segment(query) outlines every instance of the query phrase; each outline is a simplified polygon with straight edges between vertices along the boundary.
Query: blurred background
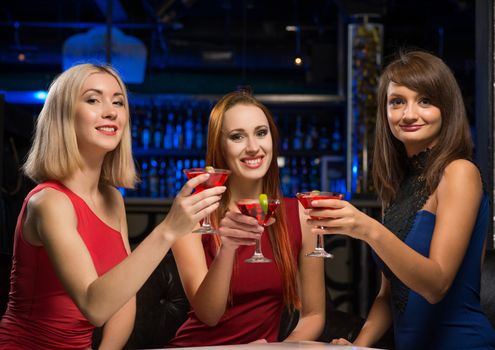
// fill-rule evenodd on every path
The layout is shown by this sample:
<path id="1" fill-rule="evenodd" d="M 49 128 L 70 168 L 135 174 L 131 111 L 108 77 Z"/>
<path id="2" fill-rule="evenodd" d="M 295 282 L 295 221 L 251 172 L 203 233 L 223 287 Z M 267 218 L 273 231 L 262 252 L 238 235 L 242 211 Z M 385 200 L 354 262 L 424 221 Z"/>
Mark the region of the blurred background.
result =
<path id="1" fill-rule="evenodd" d="M 401 49 L 418 48 L 440 56 L 452 69 L 462 89 L 476 145 L 476 158 L 488 190 L 493 191 L 493 0 L 285 0 L 79 0 L 25 1 L 3 1 L 0 7 L 0 180 L 0 251 L 11 252 L 13 231 L 19 208 L 26 193 L 33 185 L 18 172 L 30 143 L 34 124 L 52 78 L 73 64 L 87 61 L 113 64 L 121 73 L 130 93 L 133 145 L 136 163 L 142 180 L 135 191 L 121 189 L 126 201 L 130 231 L 134 245 L 139 243 L 156 221 L 164 216 L 172 198 L 185 181 L 182 169 L 204 165 L 206 126 L 210 108 L 221 95 L 242 87 L 249 87 L 258 98 L 269 106 L 281 130 L 280 165 L 283 194 L 291 196 L 300 191 L 318 189 L 342 192 L 363 210 L 379 218 L 380 211 L 370 179 L 371 158 L 376 105 L 374 93 L 381 68 Z M 364 316 L 376 291 L 376 273 L 367 246 L 338 236 L 327 239 L 326 246 L 337 257 L 327 263 L 327 281 L 336 307 Z"/>

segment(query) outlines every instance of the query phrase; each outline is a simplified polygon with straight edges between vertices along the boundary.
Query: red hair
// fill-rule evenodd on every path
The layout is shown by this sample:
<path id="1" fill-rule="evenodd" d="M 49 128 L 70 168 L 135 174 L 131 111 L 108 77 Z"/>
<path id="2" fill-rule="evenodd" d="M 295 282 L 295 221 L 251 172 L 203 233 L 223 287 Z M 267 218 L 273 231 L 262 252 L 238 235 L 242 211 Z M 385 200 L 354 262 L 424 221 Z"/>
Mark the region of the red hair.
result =
<path id="1" fill-rule="evenodd" d="M 238 104 L 251 105 L 258 107 L 263 111 L 267 119 L 272 139 L 273 156 L 268 170 L 262 181 L 262 191 L 267 194 L 269 198 L 283 198 L 280 190 L 279 169 L 277 163 L 279 136 L 277 127 L 269 110 L 249 93 L 245 91 L 236 91 L 227 94 L 221 98 L 213 108 L 210 115 L 208 130 L 206 164 L 218 168 L 229 169 L 222 148 L 222 127 L 225 114 L 228 110 Z M 299 309 L 301 305 L 297 285 L 297 265 L 291 247 L 284 204 L 282 200 L 277 216 L 277 221 L 268 228 L 268 234 L 273 250 L 273 254 L 278 268 L 282 275 L 284 303 L 292 309 Z M 218 227 L 219 220 L 227 213 L 231 195 L 227 181 L 227 190 L 222 196 L 219 208 L 212 216 L 212 224 Z M 218 248 L 222 242 L 217 235 L 215 239 Z"/>

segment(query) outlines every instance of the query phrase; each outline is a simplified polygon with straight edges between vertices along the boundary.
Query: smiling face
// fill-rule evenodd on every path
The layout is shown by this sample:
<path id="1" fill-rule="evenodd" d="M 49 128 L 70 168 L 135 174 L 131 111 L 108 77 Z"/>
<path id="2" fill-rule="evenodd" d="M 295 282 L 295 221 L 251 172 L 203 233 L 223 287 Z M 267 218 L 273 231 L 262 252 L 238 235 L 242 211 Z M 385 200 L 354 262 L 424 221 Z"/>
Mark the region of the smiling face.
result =
<path id="1" fill-rule="evenodd" d="M 118 145 L 122 137 L 122 133 L 127 122 L 127 114 L 125 108 L 124 94 L 119 84 L 115 78 L 109 74 L 103 73 L 94 73 L 89 76 L 84 83 L 81 89 L 75 105 L 75 119 L 74 124 L 79 149 L 82 154 L 89 152 L 102 152 L 106 153 L 115 149 Z"/>
<path id="2" fill-rule="evenodd" d="M 432 104 L 428 98 L 419 94 L 415 91 L 390 81 L 387 91 L 387 116 L 390 129 L 395 138 L 403 143 L 409 156 L 416 154 L 426 149 L 434 146 L 439 136 L 442 125 L 442 118 L 440 109 Z"/>
<path id="3" fill-rule="evenodd" d="M 259 107 L 253 105 L 237 104 L 225 112 L 222 128 L 222 146 L 228 167 L 232 172 L 231 177 L 247 180 L 259 180 L 263 178 L 267 172 L 273 157 L 273 147 L 272 138 L 267 118 L 263 112 Z"/>

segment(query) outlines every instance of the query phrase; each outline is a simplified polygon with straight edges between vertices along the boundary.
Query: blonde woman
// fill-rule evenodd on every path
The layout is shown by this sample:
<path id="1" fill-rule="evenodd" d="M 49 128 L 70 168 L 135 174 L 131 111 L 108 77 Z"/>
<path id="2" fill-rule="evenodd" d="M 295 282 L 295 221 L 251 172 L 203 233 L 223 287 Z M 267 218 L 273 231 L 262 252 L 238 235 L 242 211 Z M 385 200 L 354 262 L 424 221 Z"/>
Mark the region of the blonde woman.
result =
<path id="1" fill-rule="evenodd" d="M 132 331 L 135 313 L 135 294 L 159 263 L 175 240 L 191 230 L 199 220 L 216 209 L 224 187 L 216 187 L 191 197 L 191 192 L 196 185 L 207 179 L 208 174 L 188 181 L 178 194 L 168 215 L 131 254 L 128 242 L 124 202 L 116 186 L 132 188 L 137 181 L 131 151 L 129 107 L 125 85 L 111 67 L 83 64 L 74 67 L 61 74 L 51 85 L 46 101 L 37 121 L 34 141 L 24 167 L 25 174 L 39 184 L 27 196 L 22 207 L 15 232 L 13 263 L 8 308 L 0 323 L 0 349 L 90 349 L 93 327 L 104 326 L 100 349 L 122 349 Z"/>

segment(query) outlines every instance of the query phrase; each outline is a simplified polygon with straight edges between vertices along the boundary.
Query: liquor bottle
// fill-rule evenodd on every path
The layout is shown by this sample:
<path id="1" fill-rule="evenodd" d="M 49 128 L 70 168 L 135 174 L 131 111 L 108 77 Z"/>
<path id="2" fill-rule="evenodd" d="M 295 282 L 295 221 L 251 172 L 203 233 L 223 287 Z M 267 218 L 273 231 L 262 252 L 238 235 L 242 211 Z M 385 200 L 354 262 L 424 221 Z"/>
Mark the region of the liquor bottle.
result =
<path id="1" fill-rule="evenodd" d="M 175 176 L 175 192 L 173 193 L 177 193 L 181 189 L 182 185 L 185 181 L 185 175 L 183 172 L 184 167 L 183 166 L 183 161 L 182 159 L 178 159 L 176 163 Z"/>
<path id="2" fill-rule="evenodd" d="M 158 166 L 158 162 L 153 158 L 150 159 L 149 168 L 149 173 L 148 177 L 149 187 L 149 193 L 150 197 L 155 198 L 159 196 L 159 187 Z"/>
<path id="3" fill-rule="evenodd" d="M 319 137 L 318 129 L 315 123 L 313 122 L 310 127 L 308 135 L 309 134 L 312 141 L 312 147 L 310 150 L 316 149 L 318 148 L 317 145 Z"/>
<path id="4" fill-rule="evenodd" d="M 185 135 L 184 140 L 184 145 L 186 149 L 191 150 L 193 146 L 194 136 L 194 128 L 193 119 L 192 117 L 193 111 L 191 107 L 187 109 L 187 117 L 184 126 L 185 131 L 184 132 Z"/>
<path id="5" fill-rule="evenodd" d="M 178 150 L 183 148 L 184 135 L 183 134 L 183 120 L 179 110 L 176 114 L 177 117 L 175 127 L 173 138 L 173 145 L 174 149 Z"/>
<path id="6" fill-rule="evenodd" d="M 161 148 L 163 143 L 164 129 L 164 125 L 163 116 L 161 108 L 157 108 L 156 117 L 155 129 L 153 135 L 153 147 L 157 149 Z"/>
<path id="7" fill-rule="evenodd" d="M 144 126 L 141 132 L 141 142 L 143 149 L 148 149 L 150 145 L 152 129 L 152 114 L 150 109 L 146 110 L 146 114 L 144 122 Z"/>
<path id="8" fill-rule="evenodd" d="M 185 159 L 184 162 L 184 169 L 188 169 L 191 168 L 191 160 L 187 159 Z"/>
<path id="9" fill-rule="evenodd" d="M 167 195 L 168 197 L 172 197 L 175 196 L 175 181 L 176 183 L 175 176 L 175 161 L 173 158 L 169 159 L 168 166 L 166 170 Z"/>
<path id="10" fill-rule="evenodd" d="M 321 128 L 321 131 L 319 135 L 318 147 L 320 151 L 324 151 L 329 150 L 330 138 L 327 127 L 325 127 L 325 126 Z"/>
<path id="11" fill-rule="evenodd" d="M 141 164 L 141 171 L 140 178 L 141 176 L 141 181 L 139 184 L 139 196 L 143 197 L 147 197 L 149 194 L 149 188 L 148 167 L 148 163 L 146 158 L 143 158 Z"/>
<path id="12" fill-rule="evenodd" d="M 299 189 L 298 187 L 298 192 L 312 191 L 314 189 L 310 188 L 309 179 L 309 171 L 306 158 L 302 157 L 300 161 L 299 169 L 298 173 L 300 178 Z"/>
<path id="13" fill-rule="evenodd" d="M 320 164 L 320 159 L 318 158 L 313 158 L 309 166 L 309 176 L 310 190 L 312 190 L 321 188 L 320 177 L 320 173 L 321 169 Z"/>
<path id="14" fill-rule="evenodd" d="M 171 110 L 168 114 L 166 127 L 165 128 L 165 133 L 163 141 L 163 148 L 167 150 L 171 149 L 173 148 L 173 144 L 174 124 L 174 115 L 172 111 Z"/>
<path id="15" fill-rule="evenodd" d="M 342 136 L 341 131 L 340 122 L 339 118 L 335 118 L 334 121 L 333 125 L 332 138 L 332 144 L 331 142 L 332 148 L 332 152 L 336 154 L 340 153 L 342 150 Z"/>
<path id="16" fill-rule="evenodd" d="M 303 139 L 304 135 L 302 129 L 302 118 L 299 114 L 296 119 L 296 127 L 294 132 L 294 136 L 292 144 L 292 148 L 295 152 L 296 151 L 302 150 L 303 144 Z"/>
<path id="17" fill-rule="evenodd" d="M 136 149 L 141 146 L 140 140 L 141 126 L 141 121 L 140 114 L 138 109 L 134 109 L 132 114 L 131 121 L 131 126 L 132 148 Z"/>
<path id="18" fill-rule="evenodd" d="M 294 193 L 291 193 L 291 189 L 290 185 L 291 183 L 291 176 L 289 166 L 290 159 L 286 158 L 285 164 L 284 166 L 280 168 L 280 174 L 282 191 L 284 195 L 284 196 L 291 197 L 295 195 Z"/>
<path id="19" fill-rule="evenodd" d="M 280 123 L 282 127 L 282 135 L 281 133 L 282 141 L 282 151 L 287 151 L 290 149 L 290 145 L 289 136 L 290 136 L 288 119 L 287 116 L 284 116 L 280 122 Z"/>
<path id="20" fill-rule="evenodd" d="M 308 129 L 310 130 L 306 135 L 304 139 L 304 149 L 307 150 L 312 150 L 314 146 L 314 143 L 312 129 L 316 128 L 311 124 Z"/>
<path id="21" fill-rule="evenodd" d="M 197 114 L 197 116 L 195 125 L 194 130 L 195 142 L 196 140 L 195 147 L 196 149 L 200 150 L 204 149 L 204 144 L 203 123 L 202 116 L 201 112 Z"/>
<path id="22" fill-rule="evenodd" d="M 290 178 L 290 185 L 291 189 L 290 192 L 294 197 L 295 193 L 300 192 L 300 186 L 299 169 L 297 160 L 296 156 L 291 159 L 290 170 L 291 175 Z"/>
<path id="23" fill-rule="evenodd" d="M 164 158 L 163 157 L 160 161 L 159 172 L 158 170 L 159 184 L 159 197 L 163 198 L 167 197 L 166 176 L 167 176 L 166 171 L 166 162 Z"/>

